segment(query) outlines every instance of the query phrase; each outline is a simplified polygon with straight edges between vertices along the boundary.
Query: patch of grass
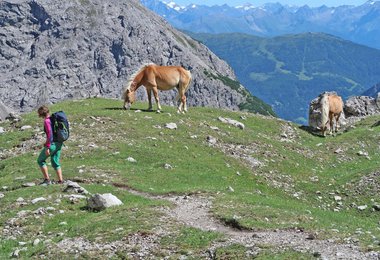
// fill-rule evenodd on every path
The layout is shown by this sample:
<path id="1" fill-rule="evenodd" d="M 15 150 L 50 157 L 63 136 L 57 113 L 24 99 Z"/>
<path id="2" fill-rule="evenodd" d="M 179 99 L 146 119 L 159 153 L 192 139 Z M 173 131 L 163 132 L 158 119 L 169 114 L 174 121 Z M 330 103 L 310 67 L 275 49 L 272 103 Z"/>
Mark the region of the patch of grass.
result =
<path id="1" fill-rule="evenodd" d="M 165 237 L 161 240 L 162 244 L 167 246 L 175 244 L 184 251 L 191 251 L 195 250 L 199 252 L 202 250 L 206 250 L 214 241 L 222 239 L 223 236 L 220 233 L 208 231 L 208 232 L 193 228 L 187 228 L 185 227 L 180 229 L 178 233 L 174 236 L 170 236 Z"/>

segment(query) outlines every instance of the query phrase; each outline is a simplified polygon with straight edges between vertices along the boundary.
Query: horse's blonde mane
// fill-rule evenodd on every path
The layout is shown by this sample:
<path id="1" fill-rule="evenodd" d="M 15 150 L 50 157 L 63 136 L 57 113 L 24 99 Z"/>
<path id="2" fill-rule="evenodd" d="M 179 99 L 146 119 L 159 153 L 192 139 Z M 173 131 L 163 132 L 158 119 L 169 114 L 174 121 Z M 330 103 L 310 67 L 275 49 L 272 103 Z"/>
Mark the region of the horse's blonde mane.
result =
<path id="1" fill-rule="evenodd" d="M 123 91 L 123 96 L 122 94 L 123 99 L 125 99 L 127 91 L 128 90 L 130 90 L 132 83 L 136 76 L 141 72 L 148 66 L 151 65 L 156 65 L 152 63 L 147 63 L 143 65 L 140 68 L 130 76 L 127 82 L 126 86 Z"/>
<path id="2" fill-rule="evenodd" d="M 321 108 L 321 126 L 324 127 L 327 123 L 329 119 L 329 96 L 327 93 L 323 95 L 320 102 Z"/>

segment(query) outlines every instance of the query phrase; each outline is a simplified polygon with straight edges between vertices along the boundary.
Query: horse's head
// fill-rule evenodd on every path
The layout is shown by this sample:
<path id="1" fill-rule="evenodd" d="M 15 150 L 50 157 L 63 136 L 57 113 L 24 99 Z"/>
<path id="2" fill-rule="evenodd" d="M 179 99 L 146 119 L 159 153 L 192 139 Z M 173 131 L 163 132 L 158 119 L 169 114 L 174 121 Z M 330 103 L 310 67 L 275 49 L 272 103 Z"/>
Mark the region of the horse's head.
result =
<path id="1" fill-rule="evenodd" d="M 127 89 L 125 95 L 124 94 L 125 100 L 124 107 L 125 109 L 129 109 L 131 105 L 135 102 L 135 92 L 130 90 L 131 89 Z"/>

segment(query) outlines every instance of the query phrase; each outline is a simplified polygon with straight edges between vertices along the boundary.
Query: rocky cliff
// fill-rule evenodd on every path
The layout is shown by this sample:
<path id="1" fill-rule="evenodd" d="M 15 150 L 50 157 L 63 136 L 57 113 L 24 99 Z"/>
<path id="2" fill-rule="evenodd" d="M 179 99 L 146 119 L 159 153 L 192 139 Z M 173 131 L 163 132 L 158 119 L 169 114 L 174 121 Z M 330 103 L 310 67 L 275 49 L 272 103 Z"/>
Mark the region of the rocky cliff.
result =
<path id="1" fill-rule="evenodd" d="M 145 63 L 153 63 L 164 65 L 181 65 L 192 72 L 193 80 L 187 95 L 189 106 L 209 106 L 237 110 L 253 98 L 242 86 L 236 87 L 236 78 L 231 68 L 211 52 L 206 47 L 173 28 L 161 18 L 145 8 L 136 0 L 106 0 L 70 0 L 66 1 L 50 0 L 27 1 L 15 0 L 0 1 L 0 99 L 5 106 L 15 111 L 29 111 L 41 104 L 52 103 L 62 100 L 99 96 L 119 98 L 129 76 Z M 161 92 L 160 97 L 163 104 L 173 104 L 176 91 Z M 139 98 L 146 98 L 145 92 L 142 88 L 139 92 Z"/>

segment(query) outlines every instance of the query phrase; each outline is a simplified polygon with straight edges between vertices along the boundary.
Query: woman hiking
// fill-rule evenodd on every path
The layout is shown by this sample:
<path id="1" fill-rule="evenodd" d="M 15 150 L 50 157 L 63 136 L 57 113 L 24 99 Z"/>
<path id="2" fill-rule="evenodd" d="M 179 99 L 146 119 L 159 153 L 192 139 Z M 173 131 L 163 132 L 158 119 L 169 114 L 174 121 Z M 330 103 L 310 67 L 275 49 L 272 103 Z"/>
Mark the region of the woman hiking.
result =
<path id="1" fill-rule="evenodd" d="M 37 160 L 38 165 L 39 165 L 44 178 L 43 182 L 40 183 L 40 185 L 46 186 L 52 183 L 49 176 L 47 167 L 46 160 L 50 155 L 51 159 L 51 165 L 55 170 L 57 174 L 58 178 L 58 183 L 61 184 L 63 183 L 62 171 L 60 163 L 61 148 L 63 143 L 59 142 L 53 142 L 53 133 L 50 116 L 48 106 L 41 106 L 38 110 L 38 116 L 44 119 L 44 131 L 46 135 L 46 140 L 43 148 Z"/>

